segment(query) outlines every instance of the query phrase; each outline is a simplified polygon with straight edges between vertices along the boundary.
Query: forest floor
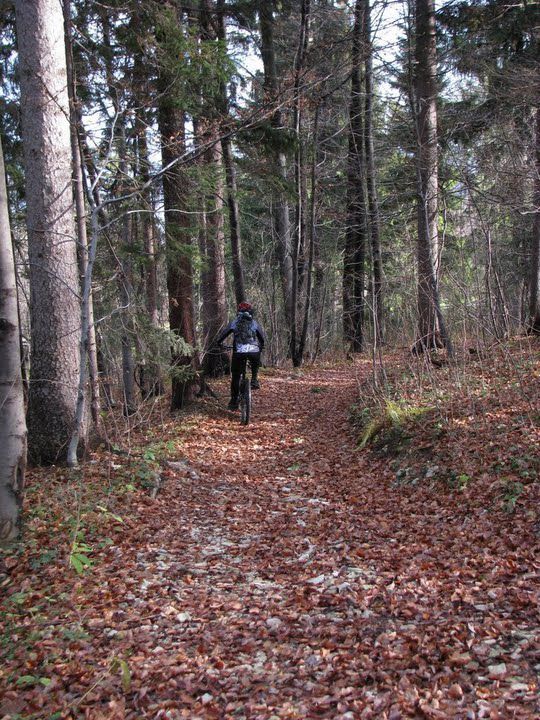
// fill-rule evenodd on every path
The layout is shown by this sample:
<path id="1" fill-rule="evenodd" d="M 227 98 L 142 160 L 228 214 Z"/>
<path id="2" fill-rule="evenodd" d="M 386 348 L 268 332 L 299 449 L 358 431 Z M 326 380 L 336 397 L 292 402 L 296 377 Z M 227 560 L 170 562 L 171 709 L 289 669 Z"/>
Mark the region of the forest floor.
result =
<path id="1" fill-rule="evenodd" d="M 0 719 L 79 720 L 332 718 L 336 720 L 425 718 L 463 720 L 540 717 L 540 552 L 540 346 L 524 341 L 439 368 L 411 358 L 405 351 L 387 354 L 385 386 L 373 386 L 370 359 L 292 370 L 263 369 L 261 390 L 254 395 L 253 424 L 244 428 L 227 409 L 227 380 L 212 385 L 220 398 L 200 400 L 193 411 L 170 417 L 164 399 L 133 421 L 129 432 L 118 420 L 117 441 L 130 454 L 99 452 L 77 472 L 60 467 L 30 471 L 23 543 L 1 556 L 0 675 Z"/>

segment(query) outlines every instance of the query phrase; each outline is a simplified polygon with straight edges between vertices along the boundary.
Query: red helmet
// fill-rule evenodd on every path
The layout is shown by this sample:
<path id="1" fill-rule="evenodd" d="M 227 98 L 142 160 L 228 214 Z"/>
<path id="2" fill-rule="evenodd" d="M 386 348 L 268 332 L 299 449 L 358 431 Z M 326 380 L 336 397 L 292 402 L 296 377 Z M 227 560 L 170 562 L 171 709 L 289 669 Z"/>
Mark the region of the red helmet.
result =
<path id="1" fill-rule="evenodd" d="M 244 301 L 238 304 L 238 312 L 243 312 L 243 311 L 247 312 L 251 312 L 253 308 L 252 309 L 252 305 L 248 302 Z"/>

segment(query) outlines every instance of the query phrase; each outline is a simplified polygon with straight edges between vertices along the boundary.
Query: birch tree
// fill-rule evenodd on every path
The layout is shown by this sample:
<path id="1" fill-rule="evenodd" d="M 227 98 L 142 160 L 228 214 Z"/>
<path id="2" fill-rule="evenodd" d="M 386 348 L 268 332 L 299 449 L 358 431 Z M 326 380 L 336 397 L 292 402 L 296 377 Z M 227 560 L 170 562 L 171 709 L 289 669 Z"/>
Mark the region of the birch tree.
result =
<path id="1" fill-rule="evenodd" d="M 26 461 L 26 428 L 20 351 L 16 280 L 8 211 L 8 203 L 2 147 L 0 142 L 0 542 L 10 541 L 17 537 L 20 523 Z"/>

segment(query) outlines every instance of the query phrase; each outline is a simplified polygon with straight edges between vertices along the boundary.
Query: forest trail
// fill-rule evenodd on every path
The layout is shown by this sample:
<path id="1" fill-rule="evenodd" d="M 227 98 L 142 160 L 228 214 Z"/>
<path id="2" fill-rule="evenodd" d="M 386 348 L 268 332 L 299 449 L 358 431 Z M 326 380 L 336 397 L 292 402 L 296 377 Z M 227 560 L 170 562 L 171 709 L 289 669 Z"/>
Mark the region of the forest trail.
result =
<path id="1" fill-rule="evenodd" d="M 387 460 L 359 450 L 347 413 L 358 395 L 358 385 L 369 373 L 368 361 L 354 366 L 310 369 L 297 373 L 267 369 L 254 399 L 253 425 L 245 427 L 226 409 L 228 381 L 218 382 L 219 400 L 205 400 L 194 412 L 163 423 L 161 438 L 178 440 L 178 465 L 165 466 L 163 487 L 153 500 L 146 491 L 126 494 L 122 525 L 114 525 L 113 515 L 94 514 L 94 534 L 114 538 L 98 552 L 94 539 L 94 567 L 71 582 L 72 592 L 50 628 L 42 622 L 41 637 L 35 635 L 36 610 L 20 620 L 33 634 L 32 657 L 22 648 L 3 677 L 46 677 L 46 691 L 30 683 L 6 694 L 1 716 L 12 719 L 137 720 L 329 718 L 334 720 L 427 718 L 478 719 L 539 717 L 537 674 L 540 667 L 537 594 L 539 571 L 531 525 L 492 511 L 470 496 L 426 484 L 398 486 Z M 38 605 L 37 595 L 65 596 L 67 567 L 63 563 L 22 571 L 29 605 Z"/>
<path id="2" fill-rule="evenodd" d="M 245 429 L 233 414 L 215 407 L 209 415 L 201 415 L 182 440 L 196 477 L 171 475 L 144 523 L 108 567 L 121 620 L 134 614 L 141 619 L 126 635 L 133 654 L 129 661 L 134 680 L 147 694 L 128 704 L 146 713 L 127 713 L 126 717 L 158 717 L 156 710 L 170 708 L 167 717 L 212 718 L 398 718 L 538 717 L 533 664 L 538 662 L 538 631 L 531 617 L 532 579 L 536 575 L 510 526 L 496 528 L 483 509 L 464 506 L 462 498 L 414 488 L 393 488 L 387 463 L 358 452 L 347 415 L 365 369 L 345 368 L 266 374 L 261 391 L 255 395 L 253 424 Z M 117 583 L 126 564 L 134 568 L 121 586 Z"/>

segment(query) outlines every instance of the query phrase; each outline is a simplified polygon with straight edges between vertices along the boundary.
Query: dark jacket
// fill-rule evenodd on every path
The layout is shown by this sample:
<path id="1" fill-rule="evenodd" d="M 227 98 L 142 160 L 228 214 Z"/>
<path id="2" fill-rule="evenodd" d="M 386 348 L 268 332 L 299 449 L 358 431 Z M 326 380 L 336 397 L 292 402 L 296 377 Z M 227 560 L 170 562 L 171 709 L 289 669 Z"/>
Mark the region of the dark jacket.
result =
<path id="1" fill-rule="evenodd" d="M 247 353 L 262 352 L 265 344 L 265 336 L 263 331 L 259 324 L 255 321 L 250 313 L 243 311 L 238 313 L 237 317 L 229 323 L 226 327 L 220 334 L 216 340 L 216 344 L 220 344 L 233 332 L 233 352 L 241 354 Z M 247 344 L 241 344 L 237 328 L 239 320 L 249 319 L 251 322 L 251 330 L 254 338 Z"/>

